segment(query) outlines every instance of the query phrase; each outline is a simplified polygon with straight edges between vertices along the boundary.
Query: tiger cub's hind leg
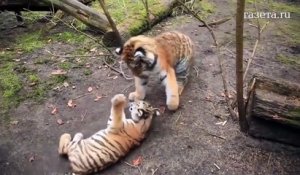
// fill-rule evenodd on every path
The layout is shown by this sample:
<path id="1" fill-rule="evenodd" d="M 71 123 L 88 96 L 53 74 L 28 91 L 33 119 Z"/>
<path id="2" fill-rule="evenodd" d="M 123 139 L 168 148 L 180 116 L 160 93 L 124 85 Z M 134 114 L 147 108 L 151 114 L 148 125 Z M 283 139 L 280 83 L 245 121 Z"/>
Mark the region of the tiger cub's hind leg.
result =
<path id="1" fill-rule="evenodd" d="M 62 135 L 61 135 L 59 143 L 59 146 L 58 151 L 60 155 L 64 155 L 68 153 L 68 148 L 69 144 L 71 141 L 71 135 L 67 133 L 66 133 Z"/>

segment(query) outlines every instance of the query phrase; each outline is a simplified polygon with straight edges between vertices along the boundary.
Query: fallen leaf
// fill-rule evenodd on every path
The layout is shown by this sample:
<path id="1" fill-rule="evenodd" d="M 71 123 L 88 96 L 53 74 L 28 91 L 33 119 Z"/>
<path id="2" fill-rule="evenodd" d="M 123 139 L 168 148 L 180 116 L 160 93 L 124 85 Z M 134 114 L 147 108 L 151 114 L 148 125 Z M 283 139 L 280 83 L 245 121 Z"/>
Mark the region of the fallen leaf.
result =
<path id="1" fill-rule="evenodd" d="M 58 109 L 55 107 L 54 106 L 51 112 L 52 115 L 54 115 L 58 113 Z"/>
<path id="2" fill-rule="evenodd" d="M 72 86 L 72 89 L 75 89 L 76 87 L 77 86 Z"/>
<path id="3" fill-rule="evenodd" d="M 86 68 L 90 68 L 90 63 L 86 63 Z"/>
<path id="4" fill-rule="evenodd" d="M 230 94 L 228 94 L 228 98 L 231 99 L 234 97 Z"/>
<path id="5" fill-rule="evenodd" d="M 72 108 L 76 107 L 76 103 L 71 99 L 69 100 L 67 106 L 68 104 L 68 107 Z"/>
<path id="6" fill-rule="evenodd" d="M 57 119 L 57 121 L 56 121 L 58 125 L 63 125 L 64 123 L 62 119 Z"/>
<path id="7" fill-rule="evenodd" d="M 91 87 L 90 87 L 88 88 L 88 92 L 90 92 L 94 89 Z"/>
<path id="8" fill-rule="evenodd" d="M 95 46 L 94 48 L 90 49 L 90 52 L 94 52 L 98 50 L 97 49 Z"/>
<path id="9" fill-rule="evenodd" d="M 59 69 L 57 70 L 55 70 L 51 72 L 51 75 L 65 75 L 67 72 Z"/>
<path id="10" fill-rule="evenodd" d="M 114 80 L 118 78 L 118 76 L 115 76 L 111 79 L 115 79 Z"/>
<path id="11" fill-rule="evenodd" d="M 140 156 L 137 157 L 137 158 L 132 161 L 132 164 L 135 166 L 137 166 L 141 165 L 142 161 L 142 157 Z"/>
<path id="12" fill-rule="evenodd" d="M 33 155 L 31 156 L 30 156 L 28 160 L 29 162 L 33 162 L 35 160 L 35 156 Z"/>
<path id="13" fill-rule="evenodd" d="M 16 120 L 12 121 L 9 123 L 12 125 L 16 125 L 20 122 Z"/>
<path id="14" fill-rule="evenodd" d="M 192 100 L 187 101 L 190 103 L 192 103 Z"/>
<path id="15" fill-rule="evenodd" d="M 69 87 L 69 86 L 68 82 L 64 82 L 63 85 L 65 87 Z"/>
<path id="16" fill-rule="evenodd" d="M 100 100 L 102 97 L 103 96 L 98 96 L 98 94 L 94 100 L 95 102 Z"/>

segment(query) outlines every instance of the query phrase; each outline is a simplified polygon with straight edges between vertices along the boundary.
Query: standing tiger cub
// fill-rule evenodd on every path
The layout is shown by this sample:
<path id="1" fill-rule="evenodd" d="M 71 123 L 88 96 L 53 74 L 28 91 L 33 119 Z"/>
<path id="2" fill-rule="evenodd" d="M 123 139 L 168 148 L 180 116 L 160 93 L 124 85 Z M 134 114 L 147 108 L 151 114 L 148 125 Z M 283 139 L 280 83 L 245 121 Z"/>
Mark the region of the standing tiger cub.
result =
<path id="1" fill-rule="evenodd" d="M 83 140 L 83 133 L 76 133 L 72 140 L 70 134 L 65 133 L 60 138 L 58 151 L 60 155 L 67 155 L 73 172 L 77 174 L 86 174 L 99 171 L 116 162 L 127 153 L 135 146 L 139 145 L 144 138 L 146 133 L 149 129 L 154 115 L 159 115 L 158 110 L 154 108 L 149 104 L 143 101 L 137 101 L 130 103 L 129 110 L 131 114 L 131 119 L 126 119 L 124 111 L 126 103 L 126 97 L 122 94 L 118 94 L 113 97 L 111 101 L 112 105 L 110 117 L 107 124 L 107 128 L 99 131 L 93 135 Z"/>
<path id="2" fill-rule="evenodd" d="M 151 73 L 158 74 L 161 82 L 166 86 L 166 103 L 169 110 L 176 110 L 179 105 L 179 98 L 188 80 L 188 78 L 193 56 L 193 42 L 188 36 L 174 30 L 173 32 L 166 32 L 154 37 L 148 37 L 141 35 L 130 38 L 121 48 L 117 48 L 116 52 L 127 65 L 134 75 L 135 83 L 135 92 L 129 93 L 129 100 L 141 100 L 145 98 L 146 94 L 146 86 Z"/>

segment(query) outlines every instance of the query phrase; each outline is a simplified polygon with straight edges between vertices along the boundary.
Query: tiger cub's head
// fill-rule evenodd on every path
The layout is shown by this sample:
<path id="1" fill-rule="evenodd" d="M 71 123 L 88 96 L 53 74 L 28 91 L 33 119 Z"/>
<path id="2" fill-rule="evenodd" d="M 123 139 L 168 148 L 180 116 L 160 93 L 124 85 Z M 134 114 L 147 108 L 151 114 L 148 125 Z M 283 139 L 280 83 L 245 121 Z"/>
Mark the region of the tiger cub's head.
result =
<path id="1" fill-rule="evenodd" d="M 154 108 L 148 103 L 144 101 L 135 101 L 129 103 L 129 112 L 130 110 L 132 120 L 136 123 L 137 126 L 141 126 L 145 127 L 140 129 L 146 131 L 148 130 L 152 120 L 153 116 L 156 116 L 160 115 L 159 109 L 158 108 Z"/>
<path id="2" fill-rule="evenodd" d="M 143 72 L 153 70 L 157 63 L 156 44 L 154 39 L 142 35 L 138 35 L 140 36 L 133 37 L 128 40 L 122 47 L 116 49 L 116 54 L 120 56 L 122 61 L 124 61 L 128 66 L 131 70 L 135 76 L 141 76 Z"/>

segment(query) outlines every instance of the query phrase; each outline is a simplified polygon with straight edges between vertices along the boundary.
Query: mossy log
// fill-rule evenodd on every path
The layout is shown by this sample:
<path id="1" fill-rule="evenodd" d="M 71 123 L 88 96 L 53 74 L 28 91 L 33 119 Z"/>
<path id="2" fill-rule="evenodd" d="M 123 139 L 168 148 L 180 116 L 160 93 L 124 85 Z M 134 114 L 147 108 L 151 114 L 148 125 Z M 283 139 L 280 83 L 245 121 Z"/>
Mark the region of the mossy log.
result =
<path id="1" fill-rule="evenodd" d="M 86 25 L 94 27 L 98 29 L 103 33 L 105 33 L 111 29 L 110 25 L 108 21 L 105 16 L 105 15 L 99 13 L 95 10 L 91 8 L 76 0 L 41 0 L 45 2 L 45 3 L 52 4 L 57 8 L 67 13 L 81 21 Z"/>
<path id="2" fill-rule="evenodd" d="M 249 130 L 249 134 L 252 135 L 285 142 L 292 143 L 295 138 L 289 133 L 294 133 L 296 138 L 299 140 L 300 138 L 300 85 L 298 84 L 279 79 L 274 79 L 270 78 L 260 75 L 255 75 L 249 84 L 250 84 L 248 91 L 247 112 L 247 117 L 250 126 Z M 287 132 L 287 134 L 275 134 L 280 130 L 285 130 L 284 133 L 288 130 L 292 130 L 292 132 Z M 265 127 L 263 130 L 261 126 L 266 125 L 271 125 L 266 127 L 274 129 L 268 129 L 269 132 L 265 132 Z M 300 140 L 298 144 L 300 145 Z M 263 125 L 260 123 L 264 123 Z M 278 127 L 282 126 L 282 128 Z"/>

